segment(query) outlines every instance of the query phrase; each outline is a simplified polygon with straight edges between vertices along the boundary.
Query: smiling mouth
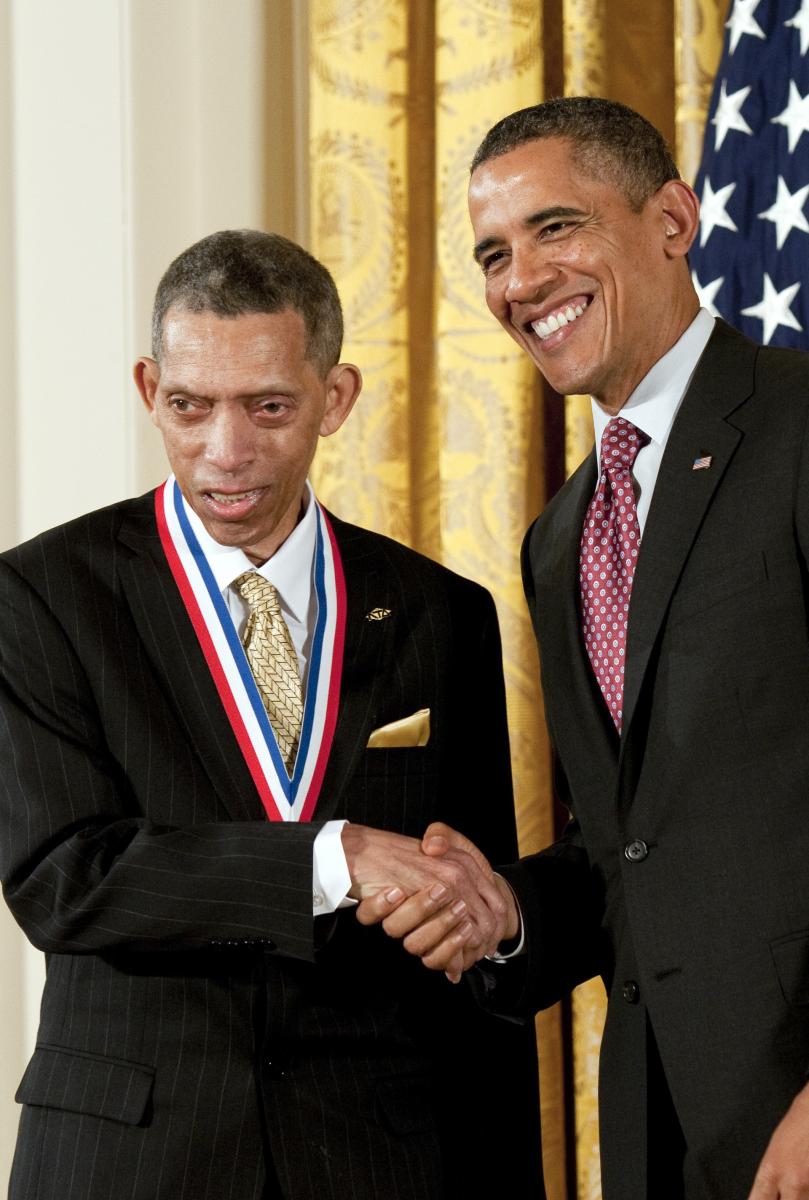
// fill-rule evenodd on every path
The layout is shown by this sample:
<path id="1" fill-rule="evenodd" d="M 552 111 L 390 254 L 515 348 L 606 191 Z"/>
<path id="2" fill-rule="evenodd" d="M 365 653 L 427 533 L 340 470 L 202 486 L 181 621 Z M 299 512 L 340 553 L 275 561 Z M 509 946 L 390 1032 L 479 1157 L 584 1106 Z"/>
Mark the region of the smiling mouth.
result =
<path id="1" fill-rule="evenodd" d="M 543 341 L 550 337 L 561 329 L 573 323 L 584 313 L 591 303 L 592 298 L 588 297 L 581 302 L 565 305 L 541 318 L 529 323 L 528 327 Z"/>

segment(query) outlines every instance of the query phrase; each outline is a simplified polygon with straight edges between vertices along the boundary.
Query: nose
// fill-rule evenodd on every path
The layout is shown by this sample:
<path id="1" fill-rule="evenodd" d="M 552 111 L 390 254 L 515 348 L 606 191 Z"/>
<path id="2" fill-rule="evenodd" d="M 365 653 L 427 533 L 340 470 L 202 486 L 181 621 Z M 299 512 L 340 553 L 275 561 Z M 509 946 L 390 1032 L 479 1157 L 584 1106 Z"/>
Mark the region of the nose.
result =
<path id="1" fill-rule="evenodd" d="M 216 406 L 207 430 L 208 435 L 205 456 L 208 463 L 220 470 L 229 474 L 235 474 L 254 461 L 256 450 L 255 443 L 256 431 L 248 415 L 240 405 L 224 403 Z"/>
<path id="2" fill-rule="evenodd" d="M 528 246 L 512 246 L 509 274 L 504 295 L 508 303 L 524 303 L 536 301 L 546 286 L 553 281 L 558 273 L 540 247 L 535 242 Z"/>

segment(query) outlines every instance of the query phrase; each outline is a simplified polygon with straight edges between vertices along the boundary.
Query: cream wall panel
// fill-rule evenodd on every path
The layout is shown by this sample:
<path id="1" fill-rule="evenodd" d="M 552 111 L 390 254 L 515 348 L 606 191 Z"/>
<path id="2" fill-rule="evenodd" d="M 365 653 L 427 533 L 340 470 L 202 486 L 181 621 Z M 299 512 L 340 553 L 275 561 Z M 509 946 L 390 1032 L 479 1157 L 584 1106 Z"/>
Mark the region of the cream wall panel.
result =
<path id="1" fill-rule="evenodd" d="M 124 354 L 125 261 L 121 236 L 128 216 L 123 184 L 122 104 L 120 82 L 120 9 L 108 0 L 88 0 L 66 5 L 43 0 L 12 0 L 13 109 L 13 157 L 17 320 L 18 407 L 17 414 L 19 533 L 21 538 L 120 495 L 130 480 L 127 440 L 130 400 L 121 368 Z"/>
<path id="2" fill-rule="evenodd" d="M 0 360 L 3 364 L 3 385 L 0 391 L 0 502 L 0 547 L 7 546 L 15 540 L 17 524 L 16 449 L 16 371 L 13 228 L 12 223 L 13 201 L 12 179 L 10 169 L 0 169 Z M 12 154 L 11 103 L 11 26 L 8 0 L 0 0 L 0 164 L 10 164 Z"/>
<path id="3" fill-rule="evenodd" d="M 212 0 L 129 0 L 124 4 L 124 81 L 129 139 L 126 163 L 131 210 L 127 263 L 130 279 L 131 318 L 128 328 L 127 360 L 149 351 L 149 314 L 155 287 L 165 267 L 178 253 L 199 238 L 220 228 L 261 226 L 264 220 L 264 45 L 282 48 L 271 38 L 274 7 L 259 0 L 241 0 L 235 5 Z M 166 475 L 165 458 L 151 426 L 139 412 L 133 427 L 133 490 L 144 490 Z"/>

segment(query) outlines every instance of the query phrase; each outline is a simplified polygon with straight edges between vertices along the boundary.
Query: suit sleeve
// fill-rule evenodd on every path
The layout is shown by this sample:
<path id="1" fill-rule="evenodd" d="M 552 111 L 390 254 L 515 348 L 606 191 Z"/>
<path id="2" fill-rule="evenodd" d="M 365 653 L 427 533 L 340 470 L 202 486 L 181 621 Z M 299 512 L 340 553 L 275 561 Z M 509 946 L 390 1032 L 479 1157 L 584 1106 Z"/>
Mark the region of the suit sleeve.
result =
<path id="1" fill-rule="evenodd" d="M 452 699 L 448 707 L 447 751 L 445 759 L 448 766 L 441 803 L 441 818 L 471 839 L 493 863 L 513 860 L 518 855 L 500 634 L 494 601 L 488 592 L 475 588 L 474 594 L 457 606 L 453 632 L 453 650 L 450 669 Z"/>
<path id="2" fill-rule="evenodd" d="M 442 1144 L 452 1164 L 453 1195 L 479 1195 L 497 1188 L 501 1172 L 494 1163 L 483 1164 L 468 1152 L 469 1144 L 483 1144 L 508 1149 L 505 1154 L 510 1190 L 515 1194 L 536 1194 L 541 1180 L 540 1131 L 534 1022 L 496 1020 L 477 1003 L 471 987 L 452 988 L 440 974 L 425 971 L 419 964 L 430 999 L 421 1012 L 429 1015 L 428 1038 L 434 1042 L 436 1060 L 442 1063 Z M 452 605 L 452 647 L 449 661 L 450 701 L 447 712 L 445 765 L 437 803 L 437 816 L 472 839 L 492 862 L 512 861 L 518 855 L 500 638 L 495 606 L 490 594 L 459 580 L 457 602 Z M 496 1103 L 469 1106 L 468 1096 L 496 1097 Z"/>
<path id="3" fill-rule="evenodd" d="M 559 840 L 543 850 L 500 869 L 517 896 L 523 918 L 526 943 L 525 963 L 501 964 L 485 971 L 481 993 L 493 1010 L 519 1013 L 539 1010 L 554 1004 L 579 983 L 600 973 L 603 958 L 602 947 L 603 890 L 589 860 L 577 821 L 573 815 Z M 546 711 L 553 760 L 555 789 L 560 800 L 570 809 L 571 800 L 564 771 L 556 751 L 552 721 Z M 533 574 L 528 553 L 533 527 L 525 538 L 522 555 L 523 581 L 530 615 L 536 628 Z"/>
<path id="4" fill-rule="evenodd" d="M 34 946 L 51 953 L 82 953 L 209 950 L 213 947 L 250 945 L 308 960 L 314 958 L 311 895 L 312 842 L 320 826 L 226 821 L 180 827 L 159 826 L 147 820 L 126 779 L 125 766 L 110 756 L 92 690 L 75 647 L 40 595 L 6 563 L 0 563 L 0 812 L 2 835 L 0 861 L 6 901 Z M 169 786 L 155 771 L 154 787 Z"/>

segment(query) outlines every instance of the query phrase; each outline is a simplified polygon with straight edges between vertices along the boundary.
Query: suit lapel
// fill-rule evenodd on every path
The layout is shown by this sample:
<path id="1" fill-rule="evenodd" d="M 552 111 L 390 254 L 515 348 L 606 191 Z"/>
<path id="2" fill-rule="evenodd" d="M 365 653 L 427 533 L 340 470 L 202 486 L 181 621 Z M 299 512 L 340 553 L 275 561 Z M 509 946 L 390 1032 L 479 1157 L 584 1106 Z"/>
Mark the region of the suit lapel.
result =
<path id="1" fill-rule="evenodd" d="M 374 723 L 380 692 L 384 691 L 401 608 L 401 599 L 396 582 L 387 566 L 376 538 L 359 528 L 329 516 L 341 556 L 346 585 L 346 624 L 344 658 L 339 707 L 333 743 L 315 815 L 318 820 L 327 819 L 339 811 L 347 783 L 354 774 Z"/>
<path id="2" fill-rule="evenodd" d="M 616 768 L 617 734 L 601 697 L 587 655 L 581 629 L 579 593 L 579 564 L 581 533 L 587 508 L 596 484 L 596 458 L 594 450 L 573 475 L 552 505 L 550 528 L 543 533 L 549 539 L 547 552 L 550 556 L 536 573 L 538 638 L 542 655 L 542 670 L 548 710 L 557 715 L 552 733 L 575 794 L 581 796 L 586 793 L 604 794 L 605 782 Z"/>
<path id="3" fill-rule="evenodd" d="M 154 516 L 154 496 L 152 492 L 126 516 L 119 533 L 120 540 L 135 553 L 122 558 L 121 573 L 124 592 L 146 653 L 162 686 L 164 695 L 186 734 L 222 805 L 234 820 L 265 819 L 265 812 L 228 720 L 187 612 L 166 560 L 157 532 Z"/>
<path id="4" fill-rule="evenodd" d="M 624 741 L 636 709 L 648 662 L 678 581 L 710 502 L 743 434 L 726 419 L 752 393 L 755 346 L 719 321 L 672 427 L 659 472 L 633 584 L 629 618 L 624 697 Z M 708 469 L 692 470 L 695 459 L 708 455 L 712 458 Z"/>

